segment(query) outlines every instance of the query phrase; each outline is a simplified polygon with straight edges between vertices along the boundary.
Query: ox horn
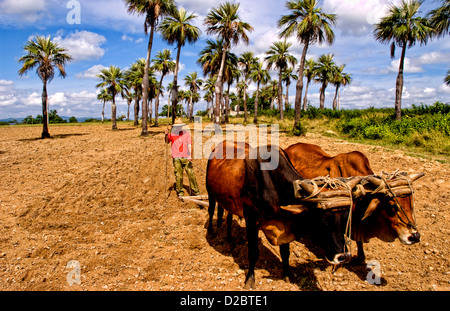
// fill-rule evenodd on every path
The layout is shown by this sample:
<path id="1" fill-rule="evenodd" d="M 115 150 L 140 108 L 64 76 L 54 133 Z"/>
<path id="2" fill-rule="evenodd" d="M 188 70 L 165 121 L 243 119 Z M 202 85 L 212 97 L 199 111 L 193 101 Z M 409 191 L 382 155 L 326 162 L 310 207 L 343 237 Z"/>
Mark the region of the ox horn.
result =
<path id="1" fill-rule="evenodd" d="M 419 173 L 416 173 L 408 175 L 408 179 L 412 180 L 410 181 L 413 182 L 418 179 L 424 176 L 426 174 L 423 172 Z"/>
<path id="2" fill-rule="evenodd" d="M 309 195 L 311 195 L 318 192 L 318 187 L 316 183 L 311 182 L 311 180 L 297 180 L 293 182 L 295 194 L 296 198 L 300 198 L 302 197 L 301 192 L 302 190 L 308 194 Z"/>
<path id="3" fill-rule="evenodd" d="M 345 182 L 347 183 L 346 184 L 350 187 L 348 188 L 353 189 L 356 185 L 360 183 L 362 179 L 362 177 L 352 177 L 354 178 L 349 178 L 349 180 Z"/>
<path id="4" fill-rule="evenodd" d="M 365 219 L 371 215 L 377 208 L 380 203 L 380 200 L 377 198 L 373 198 L 375 199 L 372 199 L 366 210 L 364 215 L 361 221 Z"/>

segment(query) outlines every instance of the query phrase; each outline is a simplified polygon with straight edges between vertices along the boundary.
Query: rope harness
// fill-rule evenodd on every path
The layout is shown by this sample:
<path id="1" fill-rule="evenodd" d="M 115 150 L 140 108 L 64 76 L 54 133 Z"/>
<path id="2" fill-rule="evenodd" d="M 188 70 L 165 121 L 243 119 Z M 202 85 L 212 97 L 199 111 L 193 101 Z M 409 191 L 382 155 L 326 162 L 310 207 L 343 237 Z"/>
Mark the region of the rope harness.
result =
<path id="1" fill-rule="evenodd" d="M 347 191 L 350 200 L 349 209 L 349 213 L 347 219 L 344 236 L 345 242 L 345 251 L 349 251 L 351 244 L 351 228 L 353 204 L 352 190 L 348 184 L 338 178 L 332 178 L 328 176 L 321 177 L 317 177 L 311 180 L 314 186 L 314 190 L 311 195 L 310 195 L 304 199 L 310 199 L 316 196 L 324 190 L 322 189 L 329 188 L 333 190 L 337 190 L 341 189 Z M 333 198 L 329 198 L 329 200 L 336 200 Z M 317 184 L 322 185 L 320 188 Z"/>

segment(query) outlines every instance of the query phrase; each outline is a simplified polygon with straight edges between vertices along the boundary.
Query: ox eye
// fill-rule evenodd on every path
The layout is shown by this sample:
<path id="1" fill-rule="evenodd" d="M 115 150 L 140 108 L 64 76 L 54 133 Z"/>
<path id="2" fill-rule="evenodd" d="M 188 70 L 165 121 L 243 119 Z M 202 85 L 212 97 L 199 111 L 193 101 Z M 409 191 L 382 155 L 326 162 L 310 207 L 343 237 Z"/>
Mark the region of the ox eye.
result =
<path id="1" fill-rule="evenodd" d="M 389 217 L 393 217 L 396 213 L 396 205 L 394 204 L 389 204 L 386 209 L 386 212 Z"/>

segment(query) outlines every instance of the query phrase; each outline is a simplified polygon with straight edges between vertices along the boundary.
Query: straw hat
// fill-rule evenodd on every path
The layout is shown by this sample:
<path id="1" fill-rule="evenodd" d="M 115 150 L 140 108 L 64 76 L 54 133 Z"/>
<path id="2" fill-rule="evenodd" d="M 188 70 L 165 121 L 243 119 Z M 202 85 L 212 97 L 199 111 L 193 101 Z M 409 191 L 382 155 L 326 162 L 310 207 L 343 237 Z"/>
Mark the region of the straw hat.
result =
<path id="1" fill-rule="evenodd" d="M 181 118 L 176 118 L 174 122 L 173 127 L 183 127 L 187 125 L 183 123 Z"/>

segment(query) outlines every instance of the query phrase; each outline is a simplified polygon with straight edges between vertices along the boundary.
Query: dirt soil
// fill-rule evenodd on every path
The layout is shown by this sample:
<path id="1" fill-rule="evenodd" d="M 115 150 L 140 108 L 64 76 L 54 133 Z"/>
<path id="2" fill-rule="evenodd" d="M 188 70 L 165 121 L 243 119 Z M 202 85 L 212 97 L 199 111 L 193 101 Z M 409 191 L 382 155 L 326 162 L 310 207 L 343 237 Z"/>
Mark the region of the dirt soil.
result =
<path id="1" fill-rule="evenodd" d="M 208 236 L 206 229 L 208 211 L 192 203 L 184 203 L 178 200 L 173 190 L 174 176 L 171 162 L 167 161 L 168 178 L 166 183 L 164 127 L 150 128 L 150 137 L 140 138 L 140 128 L 119 124 L 119 131 L 113 131 L 106 125 L 50 126 L 53 139 L 37 139 L 41 132 L 41 127 L 0 127 L 0 290 L 164 290 L 242 290 L 247 266 L 247 250 L 244 221 L 235 218 L 233 222 L 234 243 L 230 244 L 226 241 L 226 225 L 219 228 L 215 237 Z M 260 231 L 260 247 L 261 253 L 256 272 L 256 289 L 284 291 L 313 290 L 394 290 L 409 291 L 450 290 L 449 240 L 450 198 L 449 164 L 408 156 L 401 151 L 388 150 L 382 147 L 350 143 L 333 138 L 310 134 L 305 137 L 287 137 L 282 133 L 279 146 L 285 147 L 300 141 L 319 145 L 330 154 L 359 150 L 367 155 L 375 172 L 401 170 L 412 172 L 425 172 L 426 176 L 415 183 L 416 196 L 416 217 L 422 241 L 411 246 L 403 245 L 398 241 L 386 243 L 374 238 L 365 247 L 367 260 L 378 260 L 382 275 L 380 286 L 368 284 L 366 265 L 345 264 L 332 274 L 331 267 L 325 263 L 323 251 L 306 241 L 292 243 L 290 262 L 294 276 L 293 283 L 283 282 L 279 249 L 270 245 Z M 193 161 L 202 194 L 206 194 L 205 183 L 206 159 Z M 79 282 L 73 282 L 77 273 L 69 262 L 74 260 L 80 264 Z M 356 243 L 352 244 L 352 253 L 356 255 Z"/>

